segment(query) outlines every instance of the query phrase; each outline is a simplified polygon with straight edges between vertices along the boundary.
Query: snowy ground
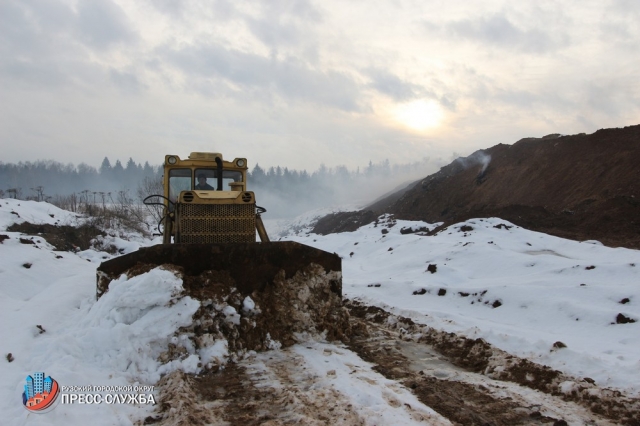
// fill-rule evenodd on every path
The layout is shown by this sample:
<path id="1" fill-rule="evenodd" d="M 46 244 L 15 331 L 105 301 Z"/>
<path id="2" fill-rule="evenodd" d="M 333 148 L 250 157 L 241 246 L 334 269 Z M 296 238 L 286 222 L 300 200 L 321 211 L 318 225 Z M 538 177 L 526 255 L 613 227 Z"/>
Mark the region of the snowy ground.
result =
<path id="1" fill-rule="evenodd" d="M 432 224 L 383 219 L 354 232 L 324 236 L 309 234 L 305 225 L 316 213 L 294 221 L 294 232 L 284 238 L 338 253 L 343 259 L 343 290 L 345 297 L 363 301 L 435 328 L 481 338 L 506 351 L 575 376 L 593 378 L 599 386 L 617 388 L 632 396 L 640 391 L 640 251 L 605 247 L 595 242 L 575 242 L 528 231 L 498 219 L 478 219 L 455 225 L 435 236 L 400 232 L 404 229 L 434 228 Z M 21 396 L 26 375 L 42 370 L 63 385 L 154 385 L 163 374 L 178 370 L 196 373 L 199 362 L 226 356 L 224 346 L 214 345 L 207 351 L 194 351 L 186 360 L 164 364 L 157 359 L 172 341 L 175 330 L 186 323 L 197 305 L 187 297 L 179 297 L 180 280 L 166 271 L 154 270 L 95 302 L 95 267 L 110 254 L 90 250 L 76 253 L 54 251 L 42 238 L 4 231 L 10 224 L 25 220 L 32 223 L 73 224 L 82 219 L 46 203 L 2 199 L 0 203 L 0 235 L 8 236 L 0 244 L 0 327 L 3 361 L 0 365 L 3 381 L 0 396 L 4 424 L 79 424 L 130 425 L 153 413 L 151 404 L 58 405 L 50 414 L 31 414 L 22 407 Z M 348 418 L 363 424 L 449 424 L 403 387 L 383 377 L 347 348 L 323 342 L 311 342 L 269 354 L 254 354 L 243 361 L 244 368 L 262 376 L 263 386 L 278 389 L 278 381 L 269 379 L 277 369 L 277 361 L 285 355 L 296 360 L 297 367 L 287 373 L 293 383 L 309 383 L 298 395 L 298 408 L 310 405 L 309 392 L 320 398 L 337 399 L 350 409 L 334 419 Z M 126 240 L 121 236 L 107 238 L 126 253 L 154 241 Z M 272 236 L 293 227 L 281 221 L 276 224 L 266 222 Z M 567 347 L 553 347 L 559 341 Z"/>
<path id="2" fill-rule="evenodd" d="M 498 218 L 470 220 L 453 226 L 433 237 L 400 233 L 403 228 L 435 228 L 429 223 L 382 220 L 378 225 L 370 224 L 354 232 L 322 236 L 300 233 L 286 238 L 339 254 L 343 259 L 344 297 L 361 299 L 367 303 L 389 308 L 394 312 L 439 329 L 462 333 L 473 338 L 480 337 L 506 351 L 581 377 L 590 377 L 602 386 L 616 387 L 637 394 L 640 390 L 640 323 L 617 324 L 618 315 L 640 322 L 640 252 L 636 250 L 605 247 L 595 241 L 577 242 L 526 230 Z M 563 342 L 567 348 L 554 350 L 554 342 Z M 437 265 L 435 274 L 428 271 L 429 265 Z M 465 232 L 463 226 L 473 228 Z"/>

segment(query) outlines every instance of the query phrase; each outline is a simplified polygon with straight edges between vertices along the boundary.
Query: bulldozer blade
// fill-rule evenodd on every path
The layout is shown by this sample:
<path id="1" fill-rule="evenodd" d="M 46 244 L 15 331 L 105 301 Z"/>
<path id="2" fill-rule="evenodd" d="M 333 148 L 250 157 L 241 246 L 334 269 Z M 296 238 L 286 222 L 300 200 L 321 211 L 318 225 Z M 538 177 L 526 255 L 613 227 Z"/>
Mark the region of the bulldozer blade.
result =
<path id="1" fill-rule="evenodd" d="M 336 272 L 330 283 L 330 291 L 342 298 L 341 259 L 337 254 L 327 252 L 295 242 L 250 243 L 192 244 L 161 244 L 145 248 L 104 262 L 97 268 L 97 285 L 96 292 L 98 298 L 108 291 L 109 283 L 124 273 L 135 270 L 142 271 L 161 265 L 171 265 L 178 268 L 185 276 L 197 276 L 208 270 L 224 274 L 229 282 L 233 284 L 242 295 L 250 295 L 255 291 L 262 292 L 268 286 L 273 285 L 275 277 L 283 273 L 286 279 L 292 278 L 296 273 L 301 272 L 313 264 L 323 267 L 325 273 Z"/>

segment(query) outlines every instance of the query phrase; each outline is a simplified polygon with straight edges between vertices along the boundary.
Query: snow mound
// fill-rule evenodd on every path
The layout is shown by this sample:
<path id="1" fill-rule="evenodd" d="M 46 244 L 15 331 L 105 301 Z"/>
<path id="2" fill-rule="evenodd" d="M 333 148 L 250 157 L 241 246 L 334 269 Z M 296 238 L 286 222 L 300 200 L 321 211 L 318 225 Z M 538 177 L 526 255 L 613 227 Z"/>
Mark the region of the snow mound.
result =
<path id="1" fill-rule="evenodd" d="M 124 276 L 112 283 L 111 291 L 94 304 L 77 312 L 59 333 L 57 340 L 64 343 L 56 345 L 49 351 L 54 350 L 57 358 L 76 357 L 80 354 L 84 363 L 109 371 L 120 373 L 130 380 L 150 384 L 156 383 L 163 373 L 177 369 L 193 371 L 192 360 L 186 359 L 166 365 L 159 361 L 161 354 L 166 351 L 182 326 L 190 325 L 192 316 L 199 306 L 198 302 L 183 295 L 181 281 L 174 272 L 158 268 L 131 279 Z"/>
<path id="2" fill-rule="evenodd" d="M 45 202 L 29 201 L 13 199 L 0 199 L 0 229 L 5 229 L 13 224 L 18 223 L 29 222 L 35 224 L 64 225 L 73 225 L 78 223 L 80 215 L 59 208 L 51 204 Z"/>

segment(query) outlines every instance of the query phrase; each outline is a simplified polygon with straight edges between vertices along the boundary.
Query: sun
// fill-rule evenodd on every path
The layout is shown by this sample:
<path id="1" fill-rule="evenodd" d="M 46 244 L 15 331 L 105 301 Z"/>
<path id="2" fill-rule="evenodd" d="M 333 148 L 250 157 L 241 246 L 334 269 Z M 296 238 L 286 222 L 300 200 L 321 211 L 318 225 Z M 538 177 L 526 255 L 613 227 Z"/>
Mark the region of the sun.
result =
<path id="1" fill-rule="evenodd" d="M 444 115 L 442 109 L 438 103 L 432 100 L 418 100 L 398 105 L 392 109 L 392 115 L 395 120 L 401 124 L 415 131 L 423 131 L 438 126 L 442 120 Z"/>

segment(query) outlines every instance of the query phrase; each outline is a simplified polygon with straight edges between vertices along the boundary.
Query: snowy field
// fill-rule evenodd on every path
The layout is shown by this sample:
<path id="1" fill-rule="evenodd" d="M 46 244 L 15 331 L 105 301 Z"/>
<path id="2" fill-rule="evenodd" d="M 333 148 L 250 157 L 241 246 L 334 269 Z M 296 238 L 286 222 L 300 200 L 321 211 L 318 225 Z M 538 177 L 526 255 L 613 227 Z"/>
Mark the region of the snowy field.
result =
<path id="1" fill-rule="evenodd" d="M 600 386 L 616 387 L 637 395 L 640 390 L 640 322 L 618 324 L 618 314 L 635 321 L 640 321 L 640 251 L 606 247 L 595 241 L 576 242 L 524 229 L 497 218 L 471 220 L 454 225 L 434 236 L 401 233 L 402 229 L 435 228 L 433 224 L 382 219 L 379 223 L 365 226 L 354 232 L 321 236 L 300 232 L 285 238 L 337 253 L 343 258 L 343 294 L 389 310 L 438 329 L 460 333 L 473 338 L 479 337 L 508 352 L 577 376 L 593 378 Z M 557 350 L 553 345 L 560 341 L 567 347 Z"/>
<path id="2" fill-rule="evenodd" d="M 506 351 L 579 377 L 589 377 L 602 387 L 618 388 L 631 395 L 640 394 L 640 251 L 605 247 L 594 241 L 576 242 L 526 230 L 496 218 L 471 220 L 453 226 L 433 237 L 407 231 L 425 227 L 433 230 L 434 224 L 383 219 L 354 232 L 321 236 L 309 233 L 308 222 L 315 216 L 311 214 L 292 222 L 266 222 L 273 239 L 278 232 L 286 238 L 339 254 L 343 259 L 343 296 L 377 306 L 435 328 L 481 338 Z M 22 407 L 21 396 L 26 376 L 42 370 L 62 384 L 111 386 L 154 385 L 163 374 L 176 370 L 198 372 L 198 363 L 224 359 L 226 352 L 221 342 L 199 351 L 191 348 L 189 356 L 180 362 L 161 363 L 158 358 L 170 343 L 179 343 L 175 331 L 188 322 L 198 303 L 180 295 L 181 281 L 169 272 L 158 270 L 114 285 L 104 298 L 95 301 L 95 269 L 109 254 L 92 250 L 74 253 L 56 251 L 41 238 L 5 231 L 10 224 L 22 222 L 74 225 L 83 219 L 46 203 L 1 199 L 0 210 L 0 246 L 0 328 L 3 359 L 0 370 L 3 379 L 0 396 L 4 424 L 27 425 L 70 424 L 131 425 L 151 414 L 151 404 L 58 405 L 50 414 L 32 414 Z M 382 402 L 391 396 L 416 408 L 429 424 L 449 424 L 409 394 L 378 374 L 348 349 L 325 342 L 311 342 L 288 349 L 311 370 L 322 370 L 318 375 L 335 375 L 337 379 L 324 384 L 352 403 L 366 424 L 425 424 L 406 412 Z M 120 234 L 106 239 L 125 253 L 159 242 Z M 368 380 L 355 382 L 340 371 L 348 364 Z M 261 354 L 253 355 L 255 369 L 264 369 L 268 359 Z M 328 365 L 317 361 L 328 351 L 337 354 Z"/>

